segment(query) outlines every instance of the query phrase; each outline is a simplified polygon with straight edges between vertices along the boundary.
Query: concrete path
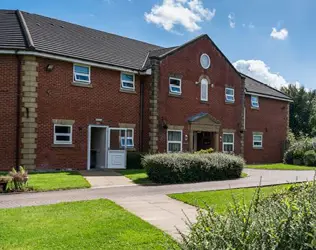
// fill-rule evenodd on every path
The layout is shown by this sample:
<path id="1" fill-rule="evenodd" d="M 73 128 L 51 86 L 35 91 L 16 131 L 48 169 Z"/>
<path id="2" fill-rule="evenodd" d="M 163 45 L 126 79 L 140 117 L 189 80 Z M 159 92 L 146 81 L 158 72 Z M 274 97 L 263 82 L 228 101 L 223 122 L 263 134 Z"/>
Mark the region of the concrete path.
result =
<path id="1" fill-rule="evenodd" d="M 136 185 L 131 180 L 116 172 L 112 170 L 92 170 L 90 171 L 80 171 L 80 172 L 85 179 L 91 184 L 91 188 L 102 188 L 115 187 L 134 186 Z"/>
<path id="2" fill-rule="evenodd" d="M 271 185 L 291 182 L 312 180 L 316 171 L 289 171 L 263 170 L 245 169 L 245 172 L 249 174 L 249 177 L 234 180 L 209 182 L 188 184 L 166 185 L 162 186 L 139 186 L 137 185 L 92 189 L 69 190 L 54 192 L 13 194 L 9 195 L 0 195 L 0 208 L 9 208 L 25 206 L 32 206 L 52 204 L 63 202 L 98 199 L 105 198 L 112 200 L 131 212 L 148 222 L 167 232 L 175 238 L 178 238 L 176 228 L 183 232 L 187 229 L 183 220 L 185 213 L 191 221 L 195 221 L 196 209 L 193 207 L 178 201 L 173 200 L 165 194 L 211 190 L 217 190 L 230 188 L 253 187 L 257 186 L 261 180 L 261 185 Z"/>

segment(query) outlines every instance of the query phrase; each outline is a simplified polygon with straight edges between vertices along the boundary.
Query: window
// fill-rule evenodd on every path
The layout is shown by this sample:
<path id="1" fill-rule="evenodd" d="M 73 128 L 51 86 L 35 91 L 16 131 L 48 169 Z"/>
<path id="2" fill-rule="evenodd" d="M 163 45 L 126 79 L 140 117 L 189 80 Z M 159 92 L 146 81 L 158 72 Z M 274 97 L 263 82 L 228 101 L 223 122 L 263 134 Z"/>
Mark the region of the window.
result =
<path id="1" fill-rule="evenodd" d="M 259 108 L 259 100 L 258 96 L 251 96 L 251 107 L 254 108 Z"/>
<path id="2" fill-rule="evenodd" d="M 182 150 L 182 130 L 168 130 L 167 133 L 167 150 L 169 153 L 172 152 L 181 152 Z"/>
<path id="3" fill-rule="evenodd" d="M 208 101 L 208 80 L 204 78 L 201 81 L 201 95 L 200 97 L 201 101 Z"/>
<path id="4" fill-rule="evenodd" d="M 263 144 L 263 136 L 262 134 L 258 134 L 254 133 L 253 136 L 253 148 L 262 148 Z"/>
<path id="5" fill-rule="evenodd" d="M 134 74 L 125 73 L 121 73 L 121 89 L 135 90 L 135 79 Z"/>
<path id="6" fill-rule="evenodd" d="M 223 152 L 227 153 L 228 152 L 234 152 L 234 133 L 223 133 Z"/>
<path id="7" fill-rule="evenodd" d="M 225 88 L 225 101 L 228 102 L 233 103 L 235 102 L 234 93 L 234 89 L 232 88 Z"/>
<path id="8" fill-rule="evenodd" d="M 125 147 L 125 144 L 127 148 L 133 148 L 134 146 L 134 129 L 127 129 L 125 130 L 121 130 L 120 133 L 120 147 Z M 126 133 L 126 142 L 125 139 L 125 131 Z"/>
<path id="9" fill-rule="evenodd" d="M 72 125 L 66 125 L 54 124 L 54 144 L 72 144 Z"/>
<path id="10" fill-rule="evenodd" d="M 208 69 L 209 68 L 211 64 L 210 58 L 207 54 L 203 53 L 205 54 L 202 54 L 200 58 L 200 62 L 201 66 L 205 69 Z"/>
<path id="11" fill-rule="evenodd" d="M 171 78 L 170 76 L 169 81 L 169 93 L 180 95 L 182 91 L 181 90 L 181 79 L 175 78 Z"/>
<path id="12" fill-rule="evenodd" d="M 75 64 L 74 67 L 74 80 L 75 82 L 86 83 L 90 84 L 90 68 L 89 66 L 79 65 Z"/>

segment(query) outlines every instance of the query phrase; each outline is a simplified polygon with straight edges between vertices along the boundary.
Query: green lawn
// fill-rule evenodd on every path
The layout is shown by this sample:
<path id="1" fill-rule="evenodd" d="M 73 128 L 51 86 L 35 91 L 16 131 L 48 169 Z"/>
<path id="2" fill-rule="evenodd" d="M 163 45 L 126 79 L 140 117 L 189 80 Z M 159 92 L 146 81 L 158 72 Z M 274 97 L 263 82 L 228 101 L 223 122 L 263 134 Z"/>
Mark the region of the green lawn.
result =
<path id="1" fill-rule="evenodd" d="M 169 249 L 171 244 L 176 245 L 173 241 L 160 230 L 128 212 L 111 201 L 110 200 L 98 200 L 55 204 L 55 205 L 9 209 L 0 209 L 0 223 L 1 227 L 0 240 L 1 244 L 0 249 Z"/>
<path id="2" fill-rule="evenodd" d="M 130 170 L 120 170 L 119 173 L 120 173 L 126 177 L 132 180 L 134 183 L 144 185 L 153 184 L 153 182 L 149 179 L 147 174 L 145 170 L 143 169 L 134 169 Z M 242 178 L 249 176 L 245 173 L 242 173 Z"/>
<path id="3" fill-rule="evenodd" d="M 303 166 L 297 165 L 283 164 L 285 163 L 277 163 L 279 164 L 274 164 L 256 165 L 247 165 L 247 168 L 257 169 L 261 169 L 278 170 L 316 170 L 316 167 Z"/>
<path id="4" fill-rule="evenodd" d="M 29 176 L 28 187 L 36 191 L 49 191 L 56 190 L 71 189 L 84 188 L 88 188 L 91 186 L 90 185 L 86 179 L 78 172 L 72 171 L 74 172 L 63 172 L 41 173 L 29 173 Z M 5 175 L 8 173 L 0 173 L 1 174 Z"/>
<path id="5" fill-rule="evenodd" d="M 242 201 L 244 198 L 245 204 L 249 204 L 252 198 L 256 188 L 245 188 L 241 189 L 233 189 L 213 191 L 193 192 L 177 194 L 169 194 L 170 197 L 181 201 L 191 205 L 203 208 L 210 206 L 214 207 L 215 211 L 220 212 L 224 212 L 228 204 L 232 204 L 233 200 L 233 196 L 237 201 Z M 287 184 L 283 185 L 264 187 L 261 188 L 261 194 L 265 196 L 271 194 L 276 190 L 289 187 L 292 184 Z"/>

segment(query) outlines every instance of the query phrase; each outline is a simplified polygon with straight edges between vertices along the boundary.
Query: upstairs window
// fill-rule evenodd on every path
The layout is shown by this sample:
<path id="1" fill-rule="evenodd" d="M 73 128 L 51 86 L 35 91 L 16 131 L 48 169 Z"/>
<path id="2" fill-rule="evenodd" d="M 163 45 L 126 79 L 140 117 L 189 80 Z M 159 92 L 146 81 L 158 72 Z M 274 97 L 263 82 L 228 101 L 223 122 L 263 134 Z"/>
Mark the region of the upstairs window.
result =
<path id="1" fill-rule="evenodd" d="M 179 95 L 181 95 L 182 91 L 181 90 L 181 79 L 175 78 L 170 77 L 169 80 L 169 93 Z"/>
<path id="2" fill-rule="evenodd" d="M 66 125 L 54 124 L 54 144 L 72 144 L 72 125 Z"/>
<path id="3" fill-rule="evenodd" d="M 254 133 L 253 136 L 253 148 L 259 148 L 259 149 L 263 147 L 263 136 L 262 134 Z"/>
<path id="4" fill-rule="evenodd" d="M 202 68 L 207 69 L 210 67 L 211 63 L 210 57 L 206 54 L 205 53 L 201 55 L 200 59 L 200 63 L 202 67 Z"/>
<path id="5" fill-rule="evenodd" d="M 208 101 L 208 80 L 204 78 L 201 81 L 201 89 L 200 100 L 203 101 Z"/>
<path id="6" fill-rule="evenodd" d="M 251 96 L 251 107 L 254 108 L 259 108 L 259 100 L 258 96 Z"/>
<path id="7" fill-rule="evenodd" d="M 182 130 L 168 130 L 167 133 L 167 149 L 168 153 L 177 152 L 181 152 L 182 150 Z"/>
<path id="8" fill-rule="evenodd" d="M 74 72 L 74 81 L 77 82 L 81 83 L 90 84 L 90 66 L 87 66 L 75 64 L 73 68 Z"/>
<path id="9" fill-rule="evenodd" d="M 234 89 L 232 88 L 225 88 L 225 101 L 230 103 L 234 103 L 235 101 L 234 93 Z"/>
<path id="10" fill-rule="evenodd" d="M 223 152 L 227 153 L 230 152 L 234 152 L 234 133 L 223 133 Z"/>
<path id="11" fill-rule="evenodd" d="M 121 130 L 120 133 L 120 146 L 121 148 L 125 148 L 125 144 L 127 148 L 133 148 L 134 146 L 134 129 L 130 129 L 130 128 L 125 131 L 126 130 Z M 125 136 L 125 132 L 126 134 L 126 139 Z"/>
<path id="12" fill-rule="evenodd" d="M 121 73 L 121 89 L 134 90 L 135 90 L 135 79 L 134 74 L 125 73 Z"/>

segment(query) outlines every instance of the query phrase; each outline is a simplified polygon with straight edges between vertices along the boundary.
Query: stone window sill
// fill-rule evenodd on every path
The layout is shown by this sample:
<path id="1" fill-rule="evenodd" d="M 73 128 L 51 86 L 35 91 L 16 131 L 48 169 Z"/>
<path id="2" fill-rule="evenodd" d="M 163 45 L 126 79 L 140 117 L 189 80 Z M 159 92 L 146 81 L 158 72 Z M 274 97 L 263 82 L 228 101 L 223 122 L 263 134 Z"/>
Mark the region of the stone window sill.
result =
<path id="1" fill-rule="evenodd" d="M 234 105 L 236 103 L 234 102 L 225 101 L 225 104 L 232 105 Z"/>
<path id="2" fill-rule="evenodd" d="M 73 148 L 76 146 L 73 144 L 52 144 L 52 147 L 55 148 Z"/>
<path id="3" fill-rule="evenodd" d="M 184 98 L 180 95 L 182 94 L 177 94 L 171 93 L 169 92 L 168 96 L 171 97 L 180 98 Z"/>
<path id="4" fill-rule="evenodd" d="M 253 110 L 260 110 L 260 108 L 252 107 L 250 108 Z"/>
<path id="5" fill-rule="evenodd" d="M 120 88 L 120 92 L 125 93 L 133 94 L 137 94 L 138 93 L 134 90 L 124 89 Z"/>
<path id="6" fill-rule="evenodd" d="M 72 85 L 73 86 L 79 87 L 92 88 L 92 84 L 90 84 L 92 83 L 88 84 L 77 82 L 73 82 Z"/>
<path id="7" fill-rule="evenodd" d="M 203 104 L 209 105 L 211 104 L 207 101 L 204 101 L 200 100 L 200 103 Z"/>
<path id="8" fill-rule="evenodd" d="M 255 150 L 263 150 L 265 148 L 261 147 L 260 148 L 258 147 L 259 148 L 254 147 L 252 148 Z"/>

